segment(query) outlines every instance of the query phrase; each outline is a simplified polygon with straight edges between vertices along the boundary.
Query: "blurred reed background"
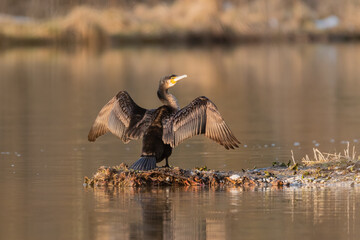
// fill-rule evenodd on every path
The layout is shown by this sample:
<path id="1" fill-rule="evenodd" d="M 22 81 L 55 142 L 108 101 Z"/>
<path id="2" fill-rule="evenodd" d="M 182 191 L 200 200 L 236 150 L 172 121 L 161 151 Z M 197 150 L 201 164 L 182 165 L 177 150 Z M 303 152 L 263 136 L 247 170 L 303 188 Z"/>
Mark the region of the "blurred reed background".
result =
<path id="1" fill-rule="evenodd" d="M 324 40 L 348 40 L 360 38 L 360 0 L 328 0 L 324 1 L 316 0 L 214 0 L 152 0 L 148 1 L 134 0 L 106 0 L 102 1 L 88 0 L 51 0 L 47 1 L 33 0 L 26 1 L 14 0 L 1 0 L 0 5 L 0 45 L 6 45 L 20 43 L 77 43 L 95 46 L 137 41 L 142 42 L 188 42 L 192 43 L 241 41 L 258 40 L 264 41 L 273 40 L 294 40 L 301 41 Z"/>

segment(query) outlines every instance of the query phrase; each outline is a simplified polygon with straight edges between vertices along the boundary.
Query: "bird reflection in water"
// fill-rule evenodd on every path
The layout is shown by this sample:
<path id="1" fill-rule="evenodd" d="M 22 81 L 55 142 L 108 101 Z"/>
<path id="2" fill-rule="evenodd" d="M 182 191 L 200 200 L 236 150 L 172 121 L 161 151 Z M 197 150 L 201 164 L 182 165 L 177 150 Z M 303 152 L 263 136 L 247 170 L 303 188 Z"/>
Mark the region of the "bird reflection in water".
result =
<path id="1" fill-rule="evenodd" d="M 152 189 L 148 188 L 142 189 L 125 188 L 121 189 L 114 187 L 109 187 L 105 188 L 93 188 L 96 197 L 95 208 L 95 213 L 97 221 L 105 223 L 98 228 L 94 235 L 108 236 L 108 235 L 131 239 L 173 239 L 174 235 L 173 228 L 174 218 L 173 207 L 170 196 L 172 189 L 168 188 Z M 129 209 L 125 212 L 121 211 L 124 209 Z"/>

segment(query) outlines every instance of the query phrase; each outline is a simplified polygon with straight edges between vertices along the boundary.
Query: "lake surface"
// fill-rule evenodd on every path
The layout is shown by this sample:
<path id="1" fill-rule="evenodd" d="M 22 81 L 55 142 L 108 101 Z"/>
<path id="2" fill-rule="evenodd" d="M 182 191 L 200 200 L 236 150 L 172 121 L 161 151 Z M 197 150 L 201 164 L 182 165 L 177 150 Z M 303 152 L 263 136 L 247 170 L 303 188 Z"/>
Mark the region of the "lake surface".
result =
<path id="1" fill-rule="evenodd" d="M 275 161 L 288 163 L 292 149 L 297 162 L 316 147 L 325 152 L 343 151 L 347 142 L 359 149 L 360 129 L 360 44 L 319 44 L 243 45 L 232 47 L 132 47 L 92 51 L 81 49 L 28 48 L 4 49 L 0 53 L 0 239 L 236 239 L 356 239 L 360 234 L 360 189 L 348 187 L 334 188 L 286 188 L 282 189 L 262 188 L 247 189 L 239 188 L 215 189 L 189 188 L 115 189 L 94 189 L 82 187 L 83 176 L 91 176 L 100 165 L 114 166 L 123 162 L 130 164 L 139 158 L 141 142 L 125 144 L 110 134 L 101 137 L 94 143 L 87 142 L 87 134 L 100 108 L 120 90 L 127 90 L 139 105 L 146 108 L 155 108 L 160 105 L 156 92 L 160 77 L 172 73 L 189 75 L 187 79 L 180 82 L 171 91 L 178 99 L 180 105 L 184 106 L 197 96 L 205 95 L 213 101 L 236 136 L 242 143 L 238 150 L 228 151 L 205 137 L 196 137 L 185 142 L 175 149 L 169 160 L 170 165 L 191 168 L 205 165 L 211 169 L 240 171 L 249 168 L 270 166 Z"/>

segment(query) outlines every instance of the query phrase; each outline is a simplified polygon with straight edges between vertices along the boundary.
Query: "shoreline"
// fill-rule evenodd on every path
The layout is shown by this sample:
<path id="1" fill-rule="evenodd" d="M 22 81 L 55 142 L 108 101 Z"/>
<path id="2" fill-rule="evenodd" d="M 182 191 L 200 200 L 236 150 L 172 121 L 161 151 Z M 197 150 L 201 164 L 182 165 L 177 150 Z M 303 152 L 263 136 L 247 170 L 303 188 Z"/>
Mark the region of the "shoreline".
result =
<path id="1" fill-rule="evenodd" d="M 15 47 L 77 47 L 100 48 L 109 48 L 125 46 L 147 45 L 162 46 L 211 46 L 215 45 L 222 46 L 234 46 L 244 44 L 267 44 L 295 43 L 308 44 L 319 43 L 356 43 L 360 42 L 360 34 L 338 34 L 328 33 L 312 34 L 314 33 L 304 34 L 273 35 L 269 36 L 257 35 L 240 36 L 236 37 L 232 36 L 224 36 L 202 35 L 190 34 L 187 36 L 178 37 L 174 35 L 154 36 L 139 35 L 129 36 L 111 36 L 102 42 L 90 43 L 87 41 L 75 41 L 71 39 L 67 39 L 55 37 L 23 37 L 5 36 L 0 33 L 0 48 Z"/>
<path id="2" fill-rule="evenodd" d="M 60 16 L 53 16 L 46 18 L 37 18 L 0 14 L 0 47 L 27 45 L 56 45 L 77 45 L 97 48 L 105 46 L 116 46 L 136 44 L 180 44 L 195 45 L 218 44 L 229 45 L 246 43 L 281 42 L 339 42 L 360 41 L 360 23 L 355 13 L 360 7 L 349 5 L 348 12 L 327 10 L 320 14 L 301 1 L 286 6 L 280 1 L 276 1 L 270 4 L 272 8 L 260 1 L 256 1 L 246 4 L 233 4 L 229 6 L 223 6 L 215 1 L 195 0 L 191 1 L 175 1 L 171 4 L 160 4 L 151 6 L 139 4 L 131 8 L 120 7 L 96 8 L 84 5 L 77 6 Z"/>

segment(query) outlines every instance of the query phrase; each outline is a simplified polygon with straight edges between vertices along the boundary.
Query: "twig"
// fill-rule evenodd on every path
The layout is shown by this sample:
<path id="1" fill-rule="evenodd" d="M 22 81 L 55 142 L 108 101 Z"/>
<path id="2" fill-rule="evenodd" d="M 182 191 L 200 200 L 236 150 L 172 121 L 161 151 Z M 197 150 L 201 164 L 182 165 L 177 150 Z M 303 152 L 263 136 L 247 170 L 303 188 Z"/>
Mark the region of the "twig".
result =
<path id="1" fill-rule="evenodd" d="M 295 166 L 296 163 L 294 157 L 293 150 L 291 150 L 292 155 L 292 159 Z"/>

